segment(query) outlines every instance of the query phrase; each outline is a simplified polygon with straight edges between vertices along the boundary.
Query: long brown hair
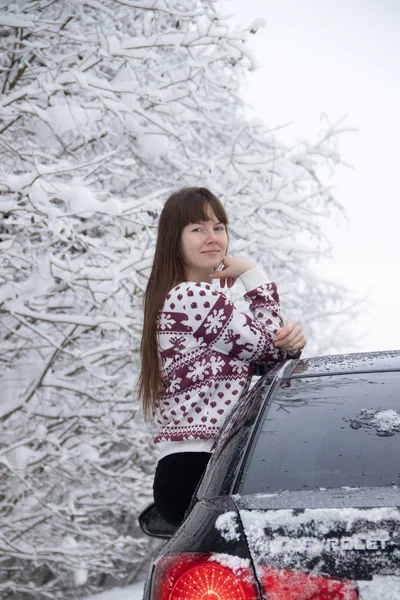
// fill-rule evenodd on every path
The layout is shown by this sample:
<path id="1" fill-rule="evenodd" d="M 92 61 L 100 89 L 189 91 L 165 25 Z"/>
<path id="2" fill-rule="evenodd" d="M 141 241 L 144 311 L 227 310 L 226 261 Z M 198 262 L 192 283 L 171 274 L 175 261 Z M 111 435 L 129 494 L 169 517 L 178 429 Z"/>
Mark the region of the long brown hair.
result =
<path id="1" fill-rule="evenodd" d="M 157 318 L 169 291 L 179 283 L 185 281 L 185 268 L 181 248 L 181 238 L 183 229 L 189 224 L 208 220 L 207 207 L 211 208 L 219 222 L 228 225 L 228 217 L 220 200 L 211 191 L 204 187 L 187 187 L 175 192 L 168 198 L 160 215 L 157 240 L 153 264 L 146 290 L 144 300 L 144 321 L 140 352 L 141 356 L 141 370 L 138 381 L 138 394 L 142 401 L 145 416 L 149 417 L 155 411 L 158 400 L 163 391 L 157 337 Z"/>

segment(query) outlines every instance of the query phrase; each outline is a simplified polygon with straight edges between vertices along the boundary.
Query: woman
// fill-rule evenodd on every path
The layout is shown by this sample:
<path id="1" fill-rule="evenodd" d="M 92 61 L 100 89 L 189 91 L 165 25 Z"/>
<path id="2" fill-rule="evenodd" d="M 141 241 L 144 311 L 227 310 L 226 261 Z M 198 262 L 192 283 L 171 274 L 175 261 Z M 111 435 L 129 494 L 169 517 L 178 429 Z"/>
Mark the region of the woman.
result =
<path id="1" fill-rule="evenodd" d="M 160 450 L 154 483 L 154 499 L 160 513 L 170 524 L 179 525 L 210 457 L 213 444 L 227 416 L 238 399 L 249 388 L 254 362 L 276 362 L 286 358 L 288 352 L 297 357 L 306 343 L 301 328 L 294 323 L 284 325 L 275 284 L 270 283 L 262 268 L 247 260 L 227 256 L 228 236 L 228 218 L 220 200 L 205 187 L 188 187 L 174 193 L 168 198 L 160 217 L 154 261 L 145 296 L 144 324 L 141 348 L 142 368 L 139 380 L 139 392 L 146 416 L 153 415 L 158 430 L 154 441 Z M 211 284 L 219 278 L 220 288 L 231 287 L 239 277 L 245 288 L 253 318 L 239 311 L 223 292 Z"/>

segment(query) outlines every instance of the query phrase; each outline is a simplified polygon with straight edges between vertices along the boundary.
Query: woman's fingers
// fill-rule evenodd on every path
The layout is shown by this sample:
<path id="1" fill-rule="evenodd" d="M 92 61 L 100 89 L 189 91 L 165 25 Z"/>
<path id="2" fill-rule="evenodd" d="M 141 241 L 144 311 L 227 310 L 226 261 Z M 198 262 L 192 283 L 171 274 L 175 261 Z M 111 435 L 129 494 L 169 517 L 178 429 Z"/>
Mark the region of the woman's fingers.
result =
<path id="1" fill-rule="evenodd" d="M 303 349 L 306 344 L 306 340 L 304 336 L 302 336 L 301 339 L 295 341 L 291 343 L 286 346 L 285 347 L 286 350 L 296 350 Z"/>
<path id="2" fill-rule="evenodd" d="M 230 267 L 228 266 L 219 271 L 216 271 L 212 273 L 210 273 L 210 277 L 213 279 L 220 279 L 220 280 L 238 276 L 234 267 Z"/>
<path id="3" fill-rule="evenodd" d="M 230 277 L 222 277 L 224 278 L 220 278 L 220 285 L 223 289 L 225 286 L 225 285 L 229 288 L 231 288 L 234 284 L 236 282 L 236 278 Z"/>
<path id="4" fill-rule="evenodd" d="M 210 273 L 210 277 L 213 279 L 236 279 L 245 272 L 255 267 L 256 265 L 250 261 L 245 259 L 238 259 L 231 257 L 225 256 L 222 262 L 224 269 Z"/>
<path id="5" fill-rule="evenodd" d="M 297 350 L 303 348 L 306 344 L 306 339 L 304 335 L 300 326 L 293 322 L 289 322 L 285 327 L 281 328 L 277 331 L 276 336 L 275 346 L 287 350 Z"/>
<path id="6" fill-rule="evenodd" d="M 285 345 L 289 343 L 293 340 L 300 328 L 293 322 L 288 322 L 285 326 L 277 330 L 276 335 L 276 340 L 275 345 L 278 347 L 285 347 Z"/>

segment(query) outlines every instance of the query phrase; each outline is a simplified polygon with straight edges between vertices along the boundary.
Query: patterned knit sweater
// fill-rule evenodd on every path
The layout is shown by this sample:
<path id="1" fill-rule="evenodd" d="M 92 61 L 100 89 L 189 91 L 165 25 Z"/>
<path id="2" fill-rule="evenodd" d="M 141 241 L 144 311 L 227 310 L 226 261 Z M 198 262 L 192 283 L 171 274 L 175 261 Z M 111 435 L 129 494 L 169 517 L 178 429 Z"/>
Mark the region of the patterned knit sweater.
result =
<path id="1" fill-rule="evenodd" d="M 261 267 L 256 267 L 243 274 L 240 278 L 246 289 L 245 299 L 249 301 L 253 318 L 239 311 L 225 295 L 207 283 L 185 282 L 178 285 L 169 292 L 158 320 L 158 335 L 164 391 L 155 414 L 158 432 L 153 442 L 174 442 L 188 440 L 214 440 L 226 418 L 242 393 L 247 390 L 253 371 L 252 363 L 284 360 L 288 353 L 274 347 L 275 330 L 285 324 L 280 313 L 279 298 L 275 283 L 269 283 Z"/>

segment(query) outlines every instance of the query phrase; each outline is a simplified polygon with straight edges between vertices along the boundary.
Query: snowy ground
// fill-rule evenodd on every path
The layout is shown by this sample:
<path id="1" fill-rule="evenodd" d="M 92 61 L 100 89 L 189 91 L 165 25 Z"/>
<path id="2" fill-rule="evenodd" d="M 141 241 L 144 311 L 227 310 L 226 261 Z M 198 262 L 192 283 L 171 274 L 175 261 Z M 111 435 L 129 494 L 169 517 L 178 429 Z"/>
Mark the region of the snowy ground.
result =
<path id="1" fill-rule="evenodd" d="M 111 590 L 106 591 L 102 593 L 91 596 L 86 600 L 142 600 L 143 588 L 144 582 L 136 584 L 123 588 L 118 588 Z"/>

